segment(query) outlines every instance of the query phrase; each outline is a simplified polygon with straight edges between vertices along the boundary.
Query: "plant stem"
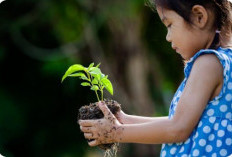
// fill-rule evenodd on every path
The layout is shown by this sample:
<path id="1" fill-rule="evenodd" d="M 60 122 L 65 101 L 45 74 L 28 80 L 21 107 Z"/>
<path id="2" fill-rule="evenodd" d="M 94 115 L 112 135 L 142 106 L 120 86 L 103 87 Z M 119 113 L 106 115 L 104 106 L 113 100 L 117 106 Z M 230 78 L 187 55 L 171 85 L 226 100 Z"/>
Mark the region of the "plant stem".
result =
<path id="1" fill-rule="evenodd" d="M 99 97 L 97 93 L 97 91 L 95 91 L 98 101 L 100 101 Z"/>
<path id="2" fill-rule="evenodd" d="M 101 90 L 101 98 L 103 102 L 103 90 Z"/>
<path id="3" fill-rule="evenodd" d="M 93 86 L 92 81 L 92 76 L 88 74 L 90 73 L 86 72 L 88 77 L 90 81 L 91 87 Z M 95 93 L 97 97 L 98 101 L 100 101 L 97 91 L 95 89 Z"/>
<path id="4" fill-rule="evenodd" d="M 101 82 L 100 81 L 99 88 L 101 92 L 101 99 L 103 102 L 103 88 L 104 88 Z"/>

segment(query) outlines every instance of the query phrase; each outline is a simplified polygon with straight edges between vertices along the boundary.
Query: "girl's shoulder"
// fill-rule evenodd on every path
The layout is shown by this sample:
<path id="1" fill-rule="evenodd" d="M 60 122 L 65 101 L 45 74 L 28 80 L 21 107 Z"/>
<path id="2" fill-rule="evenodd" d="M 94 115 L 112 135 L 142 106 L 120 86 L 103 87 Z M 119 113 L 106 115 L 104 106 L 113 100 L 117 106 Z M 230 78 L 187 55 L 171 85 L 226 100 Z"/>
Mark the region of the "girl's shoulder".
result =
<path id="1" fill-rule="evenodd" d="M 198 52 L 191 58 L 190 59 L 185 65 L 184 71 L 186 79 L 187 78 L 188 78 L 192 69 L 193 66 L 197 59 L 199 62 L 199 60 L 210 61 L 208 62 L 215 60 L 215 57 L 218 60 L 224 70 L 224 72 L 230 70 L 230 67 L 232 63 L 232 48 L 225 48 L 219 47 L 219 48 L 215 50 L 216 49 L 203 49 Z M 211 62 L 210 64 L 214 63 L 215 62 Z M 204 54 L 204 58 L 203 56 Z M 209 55 L 210 54 L 212 55 Z M 201 56 L 203 57 L 200 57 Z M 215 63 L 216 65 L 216 62 Z"/>
<path id="2" fill-rule="evenodd" d="M 228 88 L 227 88 L 231 81 L 232 83 L 232 49 L 230 48 L 223 48 L 219 47 L 219 48 L 215 50 L 213 49 L 205 49 L 201 50 L 194 55 L 186 64 L 184 70 L 185 75 L 186 79 L 187 80 L 194 66 L 195 67 L 199 65 L 199 63 L 205 62 L 209 65 L 202 68 L 208 67 L 208 69 L 205 69 L 206 73 L 203 73 L 203 75 L 210 71 L 214 71 L 212 77 L 217 75 L 223 83 L 222 86 L 220 93 L 217 95 L 215 99 L 218 99 L 227 95 L 224 93 L 230 92 Z"/>

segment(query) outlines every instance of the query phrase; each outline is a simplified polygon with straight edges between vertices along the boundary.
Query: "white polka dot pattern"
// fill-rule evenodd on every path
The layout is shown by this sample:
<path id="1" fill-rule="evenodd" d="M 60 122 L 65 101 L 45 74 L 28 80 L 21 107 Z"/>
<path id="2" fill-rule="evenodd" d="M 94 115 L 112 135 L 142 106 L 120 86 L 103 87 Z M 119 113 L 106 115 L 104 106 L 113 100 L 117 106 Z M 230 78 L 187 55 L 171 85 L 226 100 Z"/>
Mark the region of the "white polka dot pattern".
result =
<path id="1" fill-rule="evenodd" d="M 181 147 L 180 152 L 180 153 L 184 152 L 184 147 Z"/>
<path id="2" fill-rule="evenodd" d="M 231 94 L 227 94 L 225 98 L 226 98 L 226 101 L 231 101 L 232 99 L 232 95 Z"/>
<path id="3" fill-rule="evenodd" d="M 203 147 L 204 146 L 206 145 L 206 140 L 205 139 L 201 139 L 200 141 L 199 139 L 199 145 Z"/>
<path id="4" fill-rule="evenodd" d="M 195 60 L 201 55 L 209 53 L 215 54 L 219 60 L 223 67 L 223 73 L 224 77 L 222 90 L 219 95 L 215 97 L 212 101 L 209 101 L 199 120 L 198 125 L 194 129 L 190 136 L 184 142 L 164 144 L 162 147 L 161 154 L 160 156 L 168 156 L 172 157 L 176 156 L 181 157 L 190 157 L 195 156 L 208 157 L 215 157 L 228 156 L 232 155 L 232 49 L 224 49 L 220 48 L 217 51 L 213 50 L 201 50 L 190 59 L 186 65 L 184 70 L 185 78 L 178 89 L 173 99 L 170 109 L 169 114 L 169 118 L 172 119 L 178 106 L 178 102 L 181 96 L 191 71 L 193 65 Z M 193 99 L 189 102 L 194 101 Z"/>
<path id="5" fill-rule="evenodd" d="M 228 119 L 232 119 L 232 115 L 231 112 L 228 112 L 226 115 L 227 120 Z"/>
<path id="6" fill-rule="evenodd" d="M 219 147 L 223 146 L 222 145 L 222 141 L 221 140 L 217 140 L 216 146 Z"/>
<path id="7" fill-rule="evenodd" d="M 173 154 L 171 155 L 175 154 L 176 150 L 176 147 L 174 147 L 170 150 L 170 154 Z"/>
<path id="8" fill-rule="evenodd" d="M 163 157 L 167 156 L 166 155 L 166 151 L 163 151 L 161 155 Z"/>
<path id="9" fill-rule="evenodd" d="M 193 152 L 193 156 L 199 156 L 199 150 L 197 149 L 196 148 Z"/>
<path id="10" fill-rule="evenodd" d="M 209 116 L 212 116 L 214 114 L 214 110 L 213 109 L 209 109 L 207 112 L 208 117 Z"/>
<path id="11" fill-rule="evenodd" d="M 207 145 L 206 148 L 206 152 L 211 152 L 212 150 L 212 146 L 211 145 Z"/>
<path id="12" fill-rule="evenodd" d="M 209 120 L 210 123 L 214 123 L 216 119 L 216 117 L 210 117 Z"/>
<path id="13" fill-rule="evenodd" d="M 230 146 L 232 143 L 232 136 L 231 138 L 227 138 L 226 141 L 226 145 Z"/>
<path id="14" fill-rule="evenodd" d="M 224 130 L 219 130 L 217 134 L 218 136 L 219 137 L 223 137 L 225 134 Z"/>
<path id="15" fill-rule="evenodd" d="M 208 138 L 209 141 L 213 141 L 215 139 L 215 135 L 213 134 L 211 134 Z"/>
<path id="16" fill-rule="evenodd" d="M 231 132 L 232 132 L 232 125 L 228 125 L 227 128 L 228 131 Z"/>
<path id="17" fill-rule="evenodd" d="M 222 156 L 226 156 L 227 154 L 227 150 L 225 149 L 221 149 L 220 152 L 221 157 Z"/>
<path id="18" fill-rule="evenodd" d="M 226 112 L 227 110 L 227 106 L 226 105 L 222 105 L 220 108 L 221 113 L 222 112 Z"/>
<path id="19" fill-rule="evenodd" d="M 227 88 L 230 90 L 232 90 L 232 82 L 229 82 Z"/>
<path id="20" fill-rule="evenodd" d="M 217 100 L 215 101 L 211 104 L 215 105 L 215 106 L 219 104 L 219 101 Z"/>
<path id="21" fill-rule="evenodd" d="M 218 130 L 219 125 L 220 124 L 216 123 L 214 125 L 214 130 Z"/>
<path id="22" fill-rule="evenodd" d="M 205 126 L 203 129 L 203 132 L 206 133 L 206 134 L 210 132 L 211 128 L 209 126 Z"/>
<path id="23" fill-rule="evenodd" d="M 225 127 L 227 126 L 227 120 L 222 120 L 221 123 L 222 126 Z"/>
<path id="24" fill-rule="evenodd" d="M 214 153 L 213 152 L 212 157 L 217 157 L 217 155 L 218 154 Z"/>

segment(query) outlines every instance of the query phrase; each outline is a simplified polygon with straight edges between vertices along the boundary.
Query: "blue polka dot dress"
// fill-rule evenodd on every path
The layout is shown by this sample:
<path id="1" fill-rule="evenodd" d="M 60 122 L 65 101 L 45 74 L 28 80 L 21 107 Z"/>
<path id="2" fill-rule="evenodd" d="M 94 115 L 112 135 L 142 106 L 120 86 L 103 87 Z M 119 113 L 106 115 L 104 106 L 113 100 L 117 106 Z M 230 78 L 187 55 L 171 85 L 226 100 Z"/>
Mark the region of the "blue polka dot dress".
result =
<path id="1" fill-rule="evenodd" d="M 195 60 L 201 55 L 208 54 L 212 54 L 216 55 L 223 67 L 223 74 L 224 80 L 222 89 L 219 95 L 214 98 L 213 100 L 208 102 L 198 123 L 189 137 L 186 141 L 179 143 L 167 143 L 162 145 L 160 156 L 163 157 L 177 156 L 178 157 L 192 157 L 196 156 L 201 157 L 205 156 L 210 157 L 216 157 L 227 156 L 232 155 L 232 49 L 225 49 L 220 47 L 216 50 L 209 49 L 201 50 L 192 57 L 186 64 L 184 70 L 185 78 L 179 87 L 175 94 L 170 106 L 169 113 L 169 119 L 171 119 L 175 113 L 176 108 L 181 95 L 191 71 L 193 65 Z"/>

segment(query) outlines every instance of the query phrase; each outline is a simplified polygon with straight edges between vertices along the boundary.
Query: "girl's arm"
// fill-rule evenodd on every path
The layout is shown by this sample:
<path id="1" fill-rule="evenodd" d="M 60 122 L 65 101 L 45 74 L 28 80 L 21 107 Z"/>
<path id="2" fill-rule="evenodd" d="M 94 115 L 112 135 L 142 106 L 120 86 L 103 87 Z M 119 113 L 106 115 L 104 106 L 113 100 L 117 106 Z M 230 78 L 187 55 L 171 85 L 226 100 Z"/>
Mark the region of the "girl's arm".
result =
<path id="1" fill-rule="evenodd" d="M 163 117 L 146 117 L 142 116 L 130 115 L 126 114 L 121 110 L 120 112 L 115 115 L 117 119 L 118 119 L 120 123 L 125 124 L 134 124 L 145 123 L 158 120 L 163 119 L 168 119 L 168 117 L 167 116 Z"/>
<path id="2" fill-rule="evenodd" d="M 137 124 L 121 124 L 114 116 L 104 104 L 100 104 L 99 106 L 102 110 L 104 114 L 104 119 L 96 120 L 88 120 L 80 121 L 81 129 L 84 133 L 84 136 L 88 139 L 95 139 L 89 143 L 90 146 L 95 146 L 100 144 L 109 143 L 119 142 L 134 143 L 145 143 L 149 144 L 160 143 L 167 143 L 180 142 L 186 140 L 189 136 L 198 122 L 205 108 L 208 101 L 213 97 L 219 93 L 222 86 L 223 80 L 223 70 L 221 65 L 219 61 L 215 55 L 208 54 L 199 57 L 195 62 L 183 92 L 178 103 L 175 114 L 171 120 L 167 119 L 158 119 L 150 122 Z"/>

